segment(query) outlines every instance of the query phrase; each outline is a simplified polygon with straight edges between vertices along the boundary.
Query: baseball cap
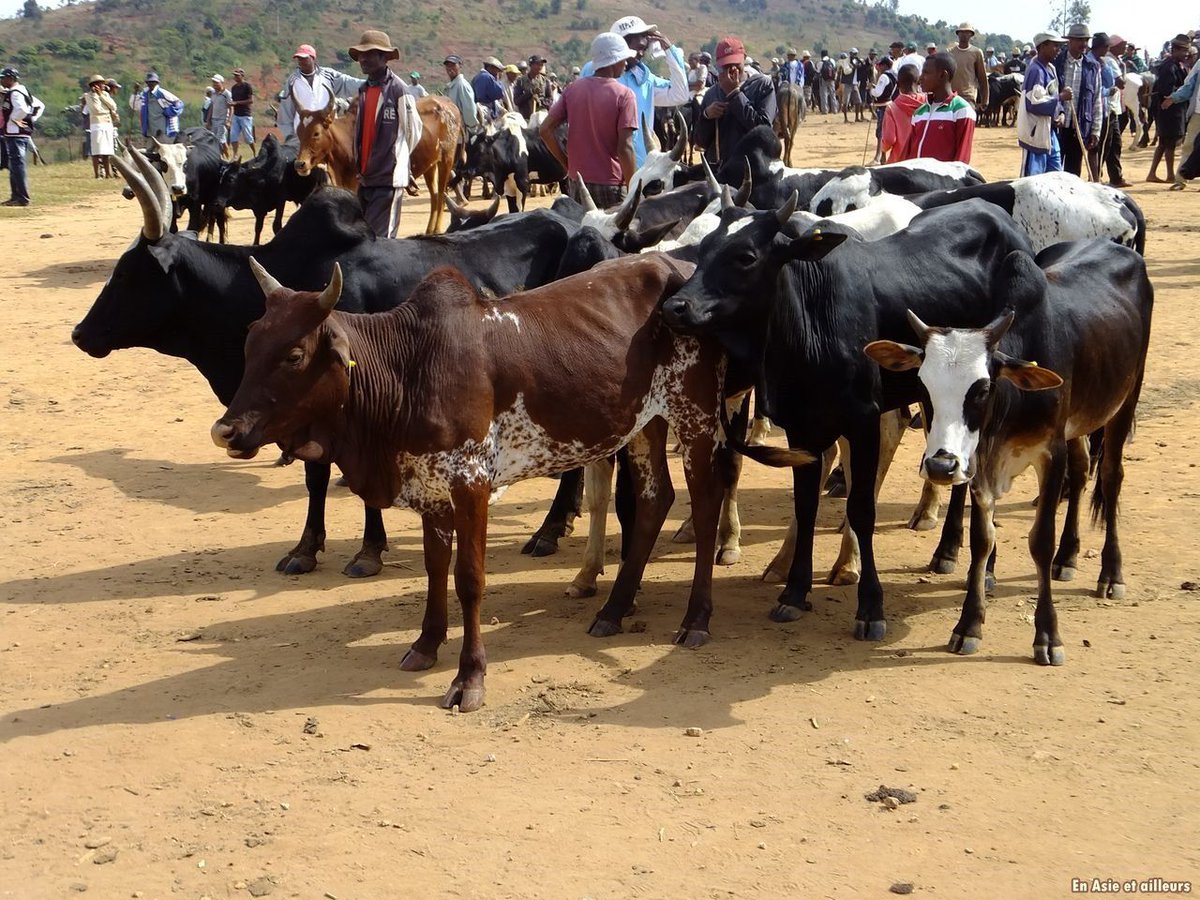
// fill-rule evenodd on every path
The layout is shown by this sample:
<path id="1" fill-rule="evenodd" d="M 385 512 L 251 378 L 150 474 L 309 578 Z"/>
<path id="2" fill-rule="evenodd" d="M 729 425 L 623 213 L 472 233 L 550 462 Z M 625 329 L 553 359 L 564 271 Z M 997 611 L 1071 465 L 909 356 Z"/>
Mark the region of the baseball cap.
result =
<path id="1" fill-rule="evenodd" d="M 219 84 L 223 84 L 225 80 L 223 76 L 219 74 L 214 74 L 210 80 Z"/>
<path id="2" fill-rule="evenodd" d="M 930 42 L 926 44 L 926 49 L 936 49 L 938 45 L 934 42 Z"/>
<path id="3" fill-rule="evenodd" d="M 731 36 L 720 39 L 716 46 L 716 63 L 719 68 L 732 64 L 743 64 L 746 60 L 744 44 L 740 39 Z"/>
<path id="4" fill-rule="evenodd" d="M 548 61 L 547 58 L 538 54 L 534 54 L 529 57 L 527 61 L 529 65 L 540 63 L 544 64 Z"/>
<path id="5" fill-rule="evenodd" d="M 463 63 L 462 57 L 452 54 L 444 58 L 443 65 L 451 64 L 461 66 Z"/>
<path id="6" fill-rule="evenodd" d="M 1061 36 L 1057 34 L 1048 32 L 1043 32 L 1035 35 L 1034 40 L 1034 46 L 1039 47 L 1043 44 L 1049 42 L 1060 43 L 1065 43 L 1065 39 Z"/>
<path id="7" fill-rule="evenodd" d="M 318 57 L 315 48 L 309 44 L 301 44 L 296 50 L 293 55 L 293 58 L 308 57 L 314 60 Z"/>
<path id="8" fill-rule="evenodd" d="M 616 20 L 610 29 L 611 32 L 622 37 L 644 34 L 657 31 L 658 25 L 648 25 L 639 16 L 630 15 Z"/>
<path id="9" fill-rule="evenodd" d="M 482 60 L 482 65 L 489 66 L 499 69 L 503 69 L 505 65 L 493 56 L 488 56 Z"/>
<path id="10" fill-rule="evenodd" d="M 858 55 L 859 51 L 857 47 L 852 47 L 849 51 L 851 55 Z"/>
<path id="11" fill-rule="evenodd" d="M 504 70 L 506 74 L 519 74 L 521 70 L 516 64 L 507 64 Z"/>
<path id="12" fill-rule="evenodd" d="M 236 76 L 240 75 L 242 76 L 246 75 L 244 69 L 239 67 L 233 70 L 232 74 Z"/>
<path id="13" fill-rule="evenodd" d="M 0 70 L 0 77 L 8 77 L 19 78 L 20 76 L 19 70 L 12 66 L 8 66 Z"/>
<path id="14" fill-rule="evenodd" d="M 591 56 L 593 68 L 597 70 L 610 66 L 636 56 L 636 52 L 632 50 L 621 36 L 611 31 L 598 34 L 593 40 L 591 46 Z"/>
<path id="15" fill-rule="evenodd" d="M 160 79 L 159 75 L 155 72 L 152 71 L 147 73 L 144 80 L 149 83 L 150 82 L 160 83 Z"/>
<path id="16" fill-rule="evenodd" d="M 419 71 L 414 70 L 409 73 L 410 78 L 419 80 L 422 77 Z"/>
<path id="17" fill-rule="evenodd" d="M 119 89 L 123 86 L 113 78 L 108 78 L 105 83 L 109 87 L 115 89 Z"/>

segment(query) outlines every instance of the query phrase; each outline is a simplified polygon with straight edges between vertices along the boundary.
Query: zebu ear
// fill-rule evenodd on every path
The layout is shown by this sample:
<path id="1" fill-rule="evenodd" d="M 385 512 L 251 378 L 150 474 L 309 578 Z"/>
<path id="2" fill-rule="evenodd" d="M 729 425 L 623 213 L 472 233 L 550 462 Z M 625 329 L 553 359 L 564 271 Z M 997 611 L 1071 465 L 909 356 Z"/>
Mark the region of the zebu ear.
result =
<path id="1" fill-rule="evenodd" d="M 919 368 L 923 360 L 924 351 L 916 347 L 887 340 L 881 340 L 868 343 L 864 349 L 864 354 L 888 371 L 899 372 Z"/>
<path id="2" fill-rule="evenodd" d="M 345 331 L 337 320 L 331 317 L 324 322 L 325 334 L 329 341 L 331 351 L 335 354 L 344 368 L 351 370 L 355 364 L 351 357 L 350 347 L 348 337 Z"/>
<path id="3" fill-rule="evenodd" d="M 790 240 L 785 240 L 785 253 L 791 260 L 815 262 L 819 261 L 843 243 L 847 238 L 846 234 L 834 232 L 823 232 L 818 227 L 797 238 Z"/>
<path id="4" fill-rule="evenodd" d="M 1037 363 L 1013 358 L 999 351 L 994 351 L 993 358 L 999 369 L 997 377 L 1006 379 L 1023 391 L 1039 391 L 1060 387 L 1063 383 L 1063 379 L 1053 371 L 1039 367 Z"/>

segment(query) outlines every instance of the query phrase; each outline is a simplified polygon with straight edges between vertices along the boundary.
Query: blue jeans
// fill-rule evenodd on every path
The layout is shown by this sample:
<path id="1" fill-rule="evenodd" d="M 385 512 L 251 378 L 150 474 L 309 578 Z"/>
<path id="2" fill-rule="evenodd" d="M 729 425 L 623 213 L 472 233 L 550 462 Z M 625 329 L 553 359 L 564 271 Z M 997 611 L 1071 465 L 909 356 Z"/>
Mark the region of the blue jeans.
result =
<path id="1" fill-rule="evenodd" d="M 1051 142 L 1051 148 L 1047 151 L 1035 151 L 1022 148 L 1023 157 L 1021 175 L 1023 177 L 1053 171 L 1063 171 L 1063 160 L 1057 134 L 1052 128 L 1050 132 Z"/>
<path id="2" fill-rule="evenodd" d="M 232 122 L 232 129 L 230 137 L 230 142 L 235 143 L 244 139 L 247 143 L 251 144 L 255 143 L 254 132 L 253 116 L 240 116 L 234 115 Z"/>
<path id="3" fill-rule="evenodd" d="M 7 162 L 10 174 L 11 199 L 19 202 L 28 203 L 30 199 L 26 166 L 27 137 L 21 136 L 16 136 L 4 135 L 7 154 Z"/>

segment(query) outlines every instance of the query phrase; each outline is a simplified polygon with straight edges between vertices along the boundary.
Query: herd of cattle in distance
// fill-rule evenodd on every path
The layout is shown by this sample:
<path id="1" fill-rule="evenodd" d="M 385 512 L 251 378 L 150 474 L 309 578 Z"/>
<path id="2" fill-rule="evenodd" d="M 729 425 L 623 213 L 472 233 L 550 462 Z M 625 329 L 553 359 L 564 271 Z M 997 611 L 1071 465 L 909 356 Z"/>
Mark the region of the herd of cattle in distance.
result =
<path id="1" fill-rule="evenodd" d="M 272 241 L 257 247 L 201 243 L 173 233 L 172 189 L 146 154 L 115 160 L 143 212 L 143 226 L 71 339 L 97 359 L 122 348 L 145 347 L 192 362 L 227 409 L 211 428 L 211 438 L 233 458 L 248 459 L 269 443 L 303 463 L 309 503 L 301 538 L 276 566 L 287 575 L 311 572 L 324 548 L 326 494 L 333 463 L 365 505 L 362 547 L 344 570 L 351 578 L 377 575 L 387 546 L 382 509 L 407 505 L 421 515 L 428 593 L 420 634 L 400 664 L 405 671 L 432 668 L 448 632 L 448 574 L 456 541 L 455 582 L 465 629 L 458 670 L 441 703 L 468 711 L 483 705 L 486 659 L 480 627 L 489 500 L 518 479 L 562 473 L 554 503 L 524 551 L 552 554 L 586 502 L 590 519 L 584 562 L 567 591 L 576 597 L 596 594 L 615 456 L 622 563 L 589 632 L 598 638 L 620 633 L 674 496 L 667 460 L 670 430 L 679 444 L 692 510 L 681 536 L 696 541 L 695 573 L 676 643 L 695 648 L 710 639 L 714 564 L 731 565 L 741 556 L 737 487 L 743 457 L 792 470 L 795 504 L 788 539 L 768 572 L 786 583 L 769 613 L 778 622 L 797 620 L 811 606 L 814 523 L 832 448 L 840 443 L 848 490 L 842 551 L 831 578 L 857 585 L 856 638 L 883 640 L 887 623 L 873 546 L 877 494 L 913 403 L 924 410 L 926 509 L 913 519 L 932 526 L 940 486 L 952 488 L 933 569 L 953 572 L 961 545 L 966 492 L 971 492 L 967 592 L 948 649 L 961 655 L 978 651 L 994 562 L 994 507 L 1021 471 L 1034 466 L 1041 485 L 1029 546 L 1039 578 L 1032 653 L 1041 665 L 1065 662 L 1050 583 L 1075 576 L 1083 489 L 1095 472 L 1091 512 L 1106 528 L 1097 593 L 1116 598 L 1125 593 L 1117 526 L 1123 448 L 1132 428 L 1149 344 L 1153 292 L 1144 264 L 1145 220 L 1135 203 L 1120 191 L 1060 172 L 991 184 L 965 164 L 918 160 L 870 169 L 793 169 L 780 164 L 778 137 L 762 126 L 717 173 L 684 165 L 678 148 L 651 151 L 626 202 L 608 211 L 560 197 L 549 210 L 454 218 L 448 234 L 389 240 L 372 235 L 352 194 L 330 186 L 312 192 Z M 747 439 L 750 392 L 756 409 L 786 430 L 786 449 Z M 1056 512 L 1064 496 L 1068 506 L 1061 540 L 1055 545 Z"/>

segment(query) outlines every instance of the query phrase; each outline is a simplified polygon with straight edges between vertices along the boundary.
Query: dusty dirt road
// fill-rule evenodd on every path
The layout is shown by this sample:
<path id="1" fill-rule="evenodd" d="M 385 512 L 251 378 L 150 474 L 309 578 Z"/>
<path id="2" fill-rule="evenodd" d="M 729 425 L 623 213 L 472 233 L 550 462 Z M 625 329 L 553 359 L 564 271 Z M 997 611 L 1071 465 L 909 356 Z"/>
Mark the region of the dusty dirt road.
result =
<path id="1" fill-rule="evenodd" d="M 419 628 L 424 588 L 418 520 L 409 510 L 387 513 L 392 549 L 380 578 L 350 582 L 339 571 L 357 547 L 362 507 L 343 491 L 331 501 L 330 544 L 315 574 L 284 578 L 272 566 L 299 535 L 305 498 L 300 469 L 228 460 L 210 444 L 207 428 L 222 409 L 189 365 L 142 350 L 92 360 L 68 340 L 141 222 L 137 207 L 113 195 L 0 221 L 8 274 L 0 301 L 0 548 L 7 565 L 0 593 L 0 896 L 233 897 L 883 897 L 896 882 L 927 896 L 1053 897 L 1070 895 L 1073 879 L 1187 881 L 1200 890 L 1200 646 L 1197 598 L 1180 583 L 1200 581 L 1196 304 L 1199 195 L 1140 185 L 1131 191 L 1150 219 L 1148 258 L 1157 293 L 1152 355 L 1123 497 L 1127 600 L 1093 600 L 1103 533 L 1086 529 L 1078 581 L 1055 586 L 1068 665 L 1046 670 L 1031 663 L 1034 572 L 1025 547 L 1034 481 L 1026 475 L 1001 507 L 999 580 L 980 655 L 963 659 L 944 652 L 961 600 L 964 577 L 925 574 L 936 536 L 903 527 L 918 491 L 916 435 L 907 438 L 880 502 L 878 548 L 891 622 L 882 645 L 852 640 L 853 587 L 817 588 L 813 613 L 786 627 L 766 619 L 777 589 L 757 579 L 784 536 L 790 496 L 781 474 L 747 464 L 742 490 L 746 553 L 737 567 L 718 570 L 712 643 L 693 653 L 670 645 L 686 596 L 692 551 L 667 539 L 687 512 L 683 489 L 647 573 L 638 617 L 645 629 L 600 642 L 584 634 L 599 600 L 567 600 L 562 594 L 582 556 L 583 528 L 552 558 L 532 560 L 517 551 L 543 513 L 554 483 L 543 478 L 514 487 L 492 510 L 487 604 L 488 706 L 456 717 L 436 706 L 453 673 L 462 630 L 454 630 L 435 670 L 409 675 L 396 665 Z M 859 163 L 865 129 L 810 117 L 797 142 L 796 165 Z M 992 179 L 1012 176 L 1018 164 L 1012 130 L 980 130 L 975 163 Z M 819 567 L 834 560 L 842 501 L 824 504 L 817 543 Z M 882 784 L 914 791 L 917 801 L 891 810 L 863 798 Z M 1130 176 L 1144 177 L 1148 153 L 1129 155 Z M 412 203 L 406 224 L 424 223 L 423 203 Z M 242 214 L 232 234 L 247 241 L 251 223 Z"/>

